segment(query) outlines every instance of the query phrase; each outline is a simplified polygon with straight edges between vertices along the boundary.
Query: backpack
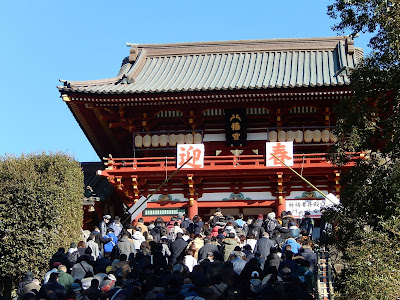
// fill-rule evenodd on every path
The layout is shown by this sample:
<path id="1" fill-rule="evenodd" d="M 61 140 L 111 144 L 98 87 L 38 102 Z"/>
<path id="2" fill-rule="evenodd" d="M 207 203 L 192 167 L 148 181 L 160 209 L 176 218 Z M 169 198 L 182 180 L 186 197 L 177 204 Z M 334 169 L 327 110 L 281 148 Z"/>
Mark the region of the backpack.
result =
<path id="1" fill-rule="evenodd" d="M 68 252 L 67 251 L 66 256 L 71 265 L 75 264 L 79 255 L 78 251 L 73 251 L 75 252 Z"/>
<path id="2" fill-rule="evenodd" d="M 114 273 L 114 275 L 116 278 L 123 277 L 123 271 L 122 267 L 118 267 Z"/>
<path id="3" fill-rule="evenodd" d="M 255 237 L 255 239 L 259 239 L 260 237 L 260 227 L 258 226 L 253 227 L 250 231 L 250 233 L 254 235 Z"/>
<path id="4" fill-rule="evenodd" d="M 210 226 L 215 227 L 218 222 L 219 222 L 220 218 L 219 216 L 215 215 L 211 218 L 210 217 L 209 224 L 210 222 Z"/>
<path id="5" fill-rule="evenodd" d="M 271 233 L 275 230 L 276 226 L 276 222 L 275 222 L 272 220 L 267 219 L 266 222 L 265 226 L 265 230 L 270 234 Z"/>
<path id="6" fill-rule="evenodd" d="M 163 236 L 167 236 L 168 232 L 167 228 L 165 227 L 161 227 L 160 230 L 160 238 Z"/>

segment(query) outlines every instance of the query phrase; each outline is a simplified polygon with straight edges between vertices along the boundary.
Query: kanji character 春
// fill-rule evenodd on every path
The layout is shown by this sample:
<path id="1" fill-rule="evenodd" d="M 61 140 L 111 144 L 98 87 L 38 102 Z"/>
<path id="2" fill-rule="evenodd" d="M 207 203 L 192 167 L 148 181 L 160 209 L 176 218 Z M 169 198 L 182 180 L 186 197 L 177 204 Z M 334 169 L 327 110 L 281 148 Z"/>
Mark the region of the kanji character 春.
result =
<path id="1" fill-rule="evenodd" d="M 277 158 L 272 156 L 269 160 L 274 160 L 274 164 L 276 165 L 280 163 L 278 159 L 277 159 L 278 157 L 281 161 L 285 162 L 285 160 L 290 160 L 293 158 L 289 156 L 288 157 L 288 152 L 286 151 L 286 147 L 280 143 L 277 143 L 276 146 L 272 147 L 273 151 L 272 154 L 274 154 Z"/>

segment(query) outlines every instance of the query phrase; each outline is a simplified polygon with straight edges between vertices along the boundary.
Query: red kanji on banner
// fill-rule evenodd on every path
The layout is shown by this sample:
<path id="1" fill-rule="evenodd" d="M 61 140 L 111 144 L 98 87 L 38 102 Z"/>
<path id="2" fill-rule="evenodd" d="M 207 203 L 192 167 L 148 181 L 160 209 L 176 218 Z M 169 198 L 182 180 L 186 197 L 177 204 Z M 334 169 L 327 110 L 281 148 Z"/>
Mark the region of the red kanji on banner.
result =
<path id="1" fill-rule="evenodd" d="M 177 167 L 179 167 L 183 165 L 189 158 L 191 158 L 189 161 L 183 168 L 203 168 L 204 164 L 204 145 L 202 144 L 180 144 L 178 145 L 177 146 Z"/>
<path id="2" fill-rule="evenodd" d="M 291 166 L 293 165 L 293 143 L 291 142 L 278 142 L 274 143 L 272 142 L 268 142 L 270 143 L 266 143 L 266 165 L 269 166 L 282 166 L 282 163 L 276 158 L 278 158 L 288 165 Z M 272 156 L 275 155 L 276 157 Z"/>

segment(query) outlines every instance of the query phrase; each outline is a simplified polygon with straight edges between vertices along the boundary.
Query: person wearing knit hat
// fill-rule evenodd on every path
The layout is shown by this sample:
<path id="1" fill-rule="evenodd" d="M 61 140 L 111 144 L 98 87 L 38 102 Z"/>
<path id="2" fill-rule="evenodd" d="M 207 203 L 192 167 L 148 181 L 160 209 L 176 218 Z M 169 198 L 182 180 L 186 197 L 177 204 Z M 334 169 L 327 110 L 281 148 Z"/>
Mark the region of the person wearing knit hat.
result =
<path id="1" fill-rule="evenodd" d="M 258 219 L 264 220 L 263 219 L 263 215 L 262 214 L 258 214 L 257 220 Z"/>
<path id="2" fill-rule="evenodd" d="M 33 273 L 28 271 L 20 283 L 18 284 L 17 293 L 18 296 L 21 297 L 23 296 L 23 289 L 26 285 L 31 283 L 33 281 L 34 277 Z"/>
<path id="3" fill-rule="evenodd" d="M 256 295 L 260 293 L 262 289 L 262 282 L 261 277 L 258 271 L 253 271 L 251 275 L 250 284 L 250 296 L 255 296 Z M 254 297 L 250 297 L 252 298 Z"/>

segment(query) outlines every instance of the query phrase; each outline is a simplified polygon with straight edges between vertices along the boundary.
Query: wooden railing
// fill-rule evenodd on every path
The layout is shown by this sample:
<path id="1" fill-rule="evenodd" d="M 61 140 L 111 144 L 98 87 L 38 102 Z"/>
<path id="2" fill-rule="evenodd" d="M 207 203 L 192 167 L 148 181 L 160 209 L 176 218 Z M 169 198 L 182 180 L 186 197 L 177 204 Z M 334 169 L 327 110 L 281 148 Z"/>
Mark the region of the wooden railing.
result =
<path id="1" fill-rule="evenodd" d="M 145 169 L 149 170 L 164 169 L 176 169 L 176 157 L 157 157 L 135 158 L 104 158 L 105 164 L 108 170 L 129 169 Z M 243 155 L 237 156 L 231 155 L 233 156 L 205 156 L 204 163 L 204 168 L 219 169 L 237 167 L 237 168 L 246 167 L 261 168 L 265 167 L 265 155 Z M 294 154 L 294 167 L 304 165 L 310 166 L 325 165 L 332 165 L 326 158 L 326 153 L 313 153 L 311 154 Z M 360 154 L 350 153 L 350 164 L 353 164 L 355 160 L 361 158 Z"/>

